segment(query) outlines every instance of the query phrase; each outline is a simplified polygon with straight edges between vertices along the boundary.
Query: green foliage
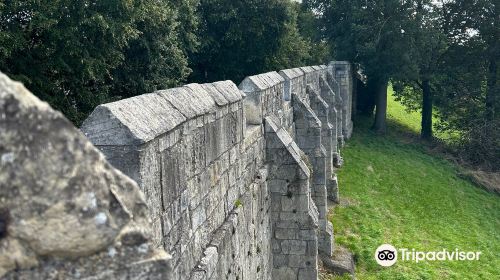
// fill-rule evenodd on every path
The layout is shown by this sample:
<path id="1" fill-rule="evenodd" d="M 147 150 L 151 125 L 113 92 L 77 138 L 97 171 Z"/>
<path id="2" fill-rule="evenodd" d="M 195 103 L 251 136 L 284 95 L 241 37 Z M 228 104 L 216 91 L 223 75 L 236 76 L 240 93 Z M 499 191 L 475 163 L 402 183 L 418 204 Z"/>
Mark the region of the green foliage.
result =
<path id="1" fill-rule="evenodd" d="M 419 141 L 415 142 L 419 124 L 419 115 L 404 114 L 401 106 L 395 108 L 389 105 L 388 112 L 390 116 L 402 116 L 406 119 L 389 117 L 390 134 L 384 137 L 377 136 L 368 129 L 369 120 L 361 119 L 351 139 L 343 151 L 345 163 L 338 175 L 344 186 L 350 186 L 342 191 L 343 202 L 334 209 L 332 216 L 335 232 L 336 242 L 351 249 L 354 253 L 357 260 L 356 278 L 364 279 L 495 279 L 500 268 L 496 255 L 500 248 L 500 238 L 497 232 L 500 225 L 500 201 L 496 195 L 482 190 L 457 176 L 458 167 L 440 158 L 427 154 Z M 463 262 L 456 261 L 415 263 L 398 261 L 393 267 L 383 268 L 375 262 L 374 256 L 375 248 L 384 243 L 392 244 L 397 248 L 406 248 L 426 251 L 449 250 L 482 251 L 481 261 Z M 417 131 L 408 131 L 405 127 L 412 127 Z"/>
<path id="2" fill-rule="evenodd" d="M 394 87 L 390 85 L 388 89 L 388 119 L 396 119 L 409 130 L 413 133 L 418 133 L 420 129 L 421 118 L 420 114 L 414 106 L 414 104 L 405 99 L 406 100 L 402 101 L 393 88 Z M 410 88 L 406 88 L 401 91 L 409 91 L 408 95 L 419 95 L 418 94 L 409 93 L 412 91 Z"/>
<path id="3" fill-rule="evenodd" d="M 380 133 L 385 133 L 386 129 L 387 85 L 391 79 L 401 79 L 412 75 L 417 72 L 417 67 L 413 58 L 413 49 L 409 47 L 413 41 L 412 33 L 413 1 L 388 0 L 312 0 L 306 1 L 306 5 L 312 6 L 316 11 L 322 15 L 324 35 L 334 48 L 334 52 L 337 60 L 345 60 L 360 64 L 368 78 L 368 85 L 372 88 L 368 91 L 377 97 L 372 99 L 360 100 L 360 104 L 365 104 L 367 112 L 372 111 L 373 100 L 375 100 L 376 110 L 373 128 Z"/>
<path id="4" fill-rule="evenodd" d="M 377 110 L 375 127 L 383 131 L 384 112 L 378 112 L 385 107 L 384 96 L 378 89 L 380 85 L 389 80 L 393 82 L 395 94 L 410 110 L 422 112 L 422 137 L 431 139 L 433 107 L 437 113 L 439 122 L 434 124 L 439 133 L 459 134 L 462 151 L 478 151 L 474 135 L 492 135 L 487 139 L 482 138 L 482 143 L 492 143 L 489 147 L 481 145 L 484 154 L 472 156 L 474 162 L 483 157 L 484 165 L 493 165 L 494 170 L 500 168 L 494 159 L 499 157 L 495 141 L 498 131 L 492 123 L 498 123 L 500 104 L 500 83 L 498 83 L 498 65 L 500 61 L 500 22 L 498 17 L 500 5 L 493 0 L 465 0 L 443 1 L 419 0 L 408 1 L 388 0 L 308 0 L 303 3 L 322 15 L 324 36 L 333 44 L 337 60 L 347 60 L 359 63 L 368 77 L 368 92 L 376 96 Z M 368 104 L 368 110 L 373 103 L 372 98 L 359 99 L 357 104 Z"/>
<path id="5" fill-rule="evenodd" d="M 472 128 L 478 119 L 487 119 L 492 121 L 495 109 L 493 104 L 496 98 L 488 102 L 489 93 L 496 91 L 486 85 L 490 83 L 496 84 L 498 74 L 493 74 L 494 77 L 488 76 L 488 64 L 495 60 L 491 55 L 494 33 L 490 27 L 495 26 L 494 19 L 494 9 L 492 1 L 480 1 L 451 1 L 442 6 L 424 1 L 414 1 L 422 5 L 416 5 L 413 33 L 414 40 L 411 48 L 415 50 L 415 60 L 419 70 L 415 75 L 400 80 L 394 83 L 397 96 L 411 109 L 421 109 L 422 81 L 426 79 L 431 83 L 431 90 L 435 98 L 434 105 L 439 109 L 441 122 L 436 125 L 439 130 L 460 131 L 464 133 Z"/>
<path id="6" fill-rule="evenodd" d="M 296 4 L 295 6 L 298 12 L 297 24 L 299 32 L 309 46 L 309 57 L 305 61 L 305 65 L 309 65 L 322 64 L 332 60 L 333 56 L 332 49 L 330 45 L 324 37 L 322 29 L 321 17 L 314 12 L 306 3 L 300 5 Z"/>
<path id="7" fill-rule="evenodd" d="M 196 17 L 193 10 L 197 3 L 191 0 L 159 1 L 149 0 L 142 2 L 137 11 L 136 24 L 140 36 L 130 42 L 124 52 L 124 63 L 114 70 L 112 74 L 113 78 L 111 94 L 119 98 L 123 98 L 143 94 L 157 89 L 173 87 L 183 82 L 192 71 L 188 66 L 187 55 L 195 50 L 197 44 L 195 32 L 197 24 Z"/>
<path id="8" fill-rule="evenodd" d="M 192 81 L 205 82 L 232 78 L 237 83 L 247 75 L 303 65 L 324 63 L 329 56 L 329 47 L 320 38 L 317 26 L 317 19 L 312 12 L 300 4 L 289 0 L 237 0 L 146 0 L 72 1 L 68 0 L 38 1 L 5 0 L 0 3 L 0 70 L 23 83 L 32 91 L 63 113 L 78 126 L 96 106 L 102 103 L 146 93 L 161 88 L 173 87 L 185 82 L 190 75 Z"/>
<path id="9" fill-rule="evenodd" d="M 469 126 L 460 131 L 458 143 L 458 154 L 464 159 L 473 164 L 481 169 L 496 172 L 500 172 L 500 119 L 496 119 L 485 122 L 482 120 L 478 120 L 469 123 Z"/>
<path id="10" fill-rule="evenodd" d="M 25 83 L 30 90 L 62 112 L 78 125 L 95 106 L 114 98 L 142 93 L 160 86 L 173 85 L 184 79 L 189 73 L 187 62 L 183 48 L 187 48 L 188 35 L 182 37 L 183 41 L 179 43 L 178 16 L 177 7 L 168 1 L 113 0 L 105 1 L 72 1 L 68 0 L 36 1 L 7 0 L 2 2 L 0 28 L 0 70 Z"/>
<path id="11" fill-rule="evenodd" d="M 426 105 L 423 102 L 424 91 L 423 93 L 424 82 L 430 84 L 431 91 L 428 93 L 431 98 L 435 95 L 433 87 L 439 75 L 442 75 L 443 65 L 443 58 L 449 47 L 444 33 L 441 27 L 441 10 L 435 1 L 424 0 L 414 1 L 413 10 L 414 15 L 407 23 L 412 27 L 408 29 L 407 35 L 412 38 L 411 43 L 408 48 L 412 50 L 412 58 L 416 67 L 415 72 L 409 73 L 405 76 L 393 81 L 395 92 L 399 99 L 411 110 L 423 109 Z M 433 99 L 427 105 L 432 109 Z"/>
<path id="12" fill-rule="evenodd" d="M 421 119 L 422 117 L 418 107 L 413 106 L 420 103 L 413 103 L 406 98 L 401 100 L 399 95 L 390 86 L 388 89 L 388 118 L 390 119 L 397 120 L 399 125 L 404 127 L 405 130 L 411 131 L 412 134 L 416 134 L 420 132 L 421 126 Z M 446 145 L 452 145 L 458 138 L 456 131 L 446 130 L 437 130 L 434 137 Z M 442 121 L 439 117 L 439 112 L 435 112 L 433 116 L 433 123 L 441 123 Z M 412 96 L 417 96 L 420 98 L 421 93 L 411 93 L 412 89 L 406 88 L 409 92 L 408 94 Z"/>
<path id="13" fill-rule="evenodd" d="M 371 79 L 386 80 L 414 72 L 415 66 L 411 58 L 411 51 L 408 47 L 412 38 L 407 35 L 409 24 L 409 19 L 412 8 L 409 1 L 387 0 L 382 1 L 350 0 L 327 0 L 325 1 L 316 1 L 316 6 L 323 11 L 323 18 L 326 37 L 330 40 L 335 49 L 336 59 L 341 60 L 346 60 L 356 63 L 360 63 L 364 69 L 365 74 Z"/>
<path id="14" fill-rule="evenodd" d="M 413 81 L 407 80 L 403 81 L 393 81 L 393 85 L 394 93 L 398 101 L 406 107 L 408 111 L 413 112 L 419 111 L 422 107 L 422 89 Z"/>
<path id="15" fill-rule="evenodd" d="M 474 164 L 479 164 L 490 169 L 500 169 L 498 145 L 499 130 L 497 124 L 500 120 L 497 113 L 500 103 L 497 65 L 500 57 L 498 38 L 500 32 L 498 16 L 499 5 L 487 0 L 464 1 L 459 0 L 447 2 L 443 7 L 429 5 L 430 8 L 417 11 L 422 16 L 414 21 L 419 24 L 415 30 L 415 41 L 416 59 L 420 70 L 416 78 L 401 81 L 396 91 L 400 99 L 411 109 L 420 109 L 421 91 L 419 80 L 426 79 L 430 80 L 434 98 L 434 105 L 438 110 L 439 120 L 435 127 L 439 133 L 457 133 L 454 144 L 459 150 L 459 156 Z"/>
<path id="16" fill-rule="evenodd" d="M 257 74 L 260 69 L 264 69 L 269 58 L 279 50 L 279 42 L 285 31 L 285 24 L 289 11 L 281 0 L 272 0 L 268 5 L 267 1 L 259 0 L 244 1 L 238 0 L 201 0 L 199 8 L 201 45 L 199 51 L 192 56 L 194 72 L 191 79 L 195 81 L 212 81 L 224 79 L 240 80 L 249 74 Z"/>
<path id="17" fill-rule="evenodd" d="M 323 51 L 316 51 L 313 47 L 317 44 L 301 33 L 298 27 L 298 18 L 308 12 L 301 9 L 300 4 L 287 0 L 201 0 L 199 8 L 200 26 L 200 46 L 198 51 L 191 56 L 193 71 L 191 80 L 200 82 L 230 79 L 237 83 L 246 76 L 279 69 L 301 66 L 311 61 L 317 62 L 326 58 L 327 54 Z"/>
<path id="18" fill-rule="evenodd" d="M 287 4 L 287 14 L 288 18 L 284 25 L 285 28 L 283 34 L 279 43 L 279 47 L 275 55 L 268 58 L 268 60 L 266 64 L 269 70 L 276 70 L 289 68 L 291 67 L 305 65 L 304 62 L 310 58 L 310 54 L 312 47 L 307 40 L 303 38 L 298 28 L 298 17 L 300 10 L 300 4 Z"/>
<path id="19" fill-rule="evenodd" d="M 115 0 L 94 2 L 61 0 L 55 1 L 22 1 L 10 0 L 4 2 L 1 18 L 2 46 L 9 45 L 8 49 L 1 49 L 0 69 L 26 84 L 28 88 L 76 121 L 81 120 L 81 111 L 88 111 L 108 97 L 107 92 L 109 88 L 107 81 L 110 75 L 110 69 L 116 68 L 123 60 L 124 56 L 120 49 L 126 46 L 130 40 L 140 35 L 133 25 L 134 7 L 130 1 Z"/>
<path id="20" fill-rule="evenodd" d="M 447 126 L 452 129 L 467 130 L 471 123 L 479 119 L 486 121 L 491 121 L 500 117 L 496 112 L 500 107 L 500 89 L 498 81 L 498 72 L 496 67 L 500 60 L 500 51 L 499 38 L 500 30 L 498 14 L 500 5 L 494 1 L 482 0 L 466 1 L 459 0 L 448 3 L 445 7 L 444 24 L 443 24 L 452 45 L 444 58 L 445 64 L 443 71 L 447 74 L 439 78 L 437 86 L 440 95 L 436 105 L 440 108 L 443 113 L 442 117 L 447 121 Z"/>

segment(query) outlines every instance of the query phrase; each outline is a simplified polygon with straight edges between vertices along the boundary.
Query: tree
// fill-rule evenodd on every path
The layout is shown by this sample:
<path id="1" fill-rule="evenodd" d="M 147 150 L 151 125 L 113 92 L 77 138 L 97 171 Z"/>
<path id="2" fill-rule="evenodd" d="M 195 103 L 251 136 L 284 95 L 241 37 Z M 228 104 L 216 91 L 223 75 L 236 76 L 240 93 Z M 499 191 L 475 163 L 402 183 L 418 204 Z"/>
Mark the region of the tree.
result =
<path id="1" fill-rule="evenodd" d="M 298 27 L 298 17 L 305 11 L 302 11 L 300 3 L 288 1 L 284 1 L 287 10 L 286 13 L 286 18 L 284 22 L 284 30 L 281 38 L 276 38 L 279 40 L 278 49 L 274 55 L 271 54 L 268 59 L 265 66 L 266 70 L 286 69 L 287 68 L 296 67 L 305 65 L 305 62 L 311 60 L 311 53 L 313 50 L 310 40 L 302 36 Z"/>
<path id="2" fill-rule="evenodd" d="M 446 21 L 446 29 L 451 39 L 458 45 L 468 45 L 471 47 L 482 49 L 481 54 L 475 58 L 485 61 L 486 71 L 485 77 L 486 81 L 485 108 L 484 112 L 486 120 L 491 120 L 495 119 L 496 111 L 500 110 L 500 86 L 497 81 L 498 79 L 498 65 L 500 57 L 500 2 L 493 0 L 455 0 L 444 4 Z"/>
<path id="3" fill-rule="evenodd" d="M 199 8 L 200 26 L 199 36 L 201 44 L 198 51 L 191 56 L 193 73 L 189 80 L 200 82 L 205 81 L 212 81 L 224 79 L 230 79 L 238 83 L 246 76 L 283 68 L 302 66 L 311 56 L 312 49 L 309 41 L 300 34 L 298 27 L 299 4 L 288 0 L 201 0 Z"/>
<path id="4" fill-rule="evenodd" d="M 108 86 L 106 81 L 110 75 L 109 69 L 117 67 L 123 60 L 121 49 L 132 39 L 137 37 L 138 33 L 133 25 L 134 7 L 126 1 L 118 0 L 93 2 L 61 0 L 57 1 L 23 1 L 9 0 L 4 2 L 1 18 L 1 33 L 10 40 L 10 50 L 4 51 L 0 64 L 0 69 L 26 84 L 29 89 L 71 118 L 75 122 L 81 121 L 83 116 L 80 111 L 87 111 L 106 99 Z"/>
<path id="5" fill-rule="evenodd" d="M 62 0 L 42 0 L 36 1 L 7 0 L 2 1 L 0 18 L 0 70 L 21 81 L 33 92 L 59 110 L 77 125 L 83 121 L 89 112 L 99 104 L 119 97 L 143 93 L 158 86 L 173 85 L 184 79 L 189 73 L 184 49 L 186 38 L 179 35 L 182 31 L 178 26 L 179 14 L 171 1 L 135 0 L 82 1 Z"/>
<path id="6" fill-rule="evenodd" d="M 196 33 L 198 22 L 195 11 L 198 2 L 191 0 L 178 0 L 162 1 L 146 0 L 137 8 L 135 23 L 139 36 L 130 41 L 124 51 L 124 63 L 112 71 L 112 89 L 109 93 L 115 98 L 124 98 L 142 94 L 159 89 L 174 87 L 185 81 L 191 72 L 188 63 L 188 56 L 196 50 L 198 43 Z"/>
<path id="7" fill-rule="evenodd" d="M 394 0 L 356 0 L 352 1 L 342 0 L 315 0 L 308 3 L 314 6 L 323 16 L 325 34 L 335 48 L 336 60 L 348 60 L 361 65 L 369 80 L 369 84 L 373 86 L 377 94 L 376 101 L 376 111 L 373 129 L 383 134 L 386 130 L 387 87 L 389 80 L 403 77 L 409 73 L 415 72 L 416 66 L 411 58 L 409 46 L 412 39 L 406 35 L 407 29 L 411 27 L 409 20 L 411 9 L 411 3 Z"/>
<path id="8" fill-rule="evenodd" d="M 451 131 L 456 136 L 454 140 L 461 157 L 474 164 L 480 165 L 484 168 L 498 171 L 500 167 L 500 118 L 498 111 L 500 107 L 498 78 L 499 74 L 497 68 L 500 53 L 498 40 L 500 29 L 499 24 L 498 1 L 486 0 L 467 1 L 458 0 L 451 2 L 446 2 L 443 6 L 444 28 L 450 42 L 450 48 L 445 57 L 444 74 L 436 85 L 440 93 L 436 101 L 436 105 L 439 109 L 441 121 L 439 128 L 446 131 Z"/>
<path id="9" fill-rule="evenodd" d="M 412 49 L 412 57 L 418 70 L 394 82 L 394 88 L 397 96 L 409 109 L 421 109 L 422 114 L 421 131 L 421 138 L 430 140 L 433 136 L 433 111 L 435 90 L 432 84 L 435 83 L 436 76 L 441 75 L 443 58 L 448 49 L 448 43 L 442 29 L 441 10 L 433 1 L 427 0 L 418 0 L 413 2 L 413 7 L 414 11 L 409 21 L 414 25 L 408 29 L 408 34 L 412 39 L 412 44 L 408 47 Z"/>
<path id="10" fill-rule="evenodd" d="M 295 4 L 298 13 L 297 24 L 298 30 L 300 34 L 308 44 L 309 52 L 309 56 L 304 60 L 304 65 L 309 65 L 322 64 L 330 61 L 333 57 L 332 49 L 325 37 L 322 29 L 321 17 L 305 2 L 301 4 Z"/>
<path id="11" fill-rule="evenodd" d="M 417 1 L 414 22 L 418 24 L 413 30 L 415 56 L 419 70 L 417 79 L 401 80 L 394 85 L 398 95 L 406 106 L 411 109 L 422 109 L 422 138 L 432 137 L 432 108 L 437 106 L 439 119 L 437 128 L 454 136 L 451 140 L 459 152 L 460 157 L 466 159 L 470 162 L 494 169 L 500 168 L 499 159 L 500 119 L 497 114 L 499 105 L 498 73 L 497 68 L 499 55 L 498 44 L 498 5 L 493 1 L 442 1 L 436 5 L 436 1 L 429 2 Z"/>

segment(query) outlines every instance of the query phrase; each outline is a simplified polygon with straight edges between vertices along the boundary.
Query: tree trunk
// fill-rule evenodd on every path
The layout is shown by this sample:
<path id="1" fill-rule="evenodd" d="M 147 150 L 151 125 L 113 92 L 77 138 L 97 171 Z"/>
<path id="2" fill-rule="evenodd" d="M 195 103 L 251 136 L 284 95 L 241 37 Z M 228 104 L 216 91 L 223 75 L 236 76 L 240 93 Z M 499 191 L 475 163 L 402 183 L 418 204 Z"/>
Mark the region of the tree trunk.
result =
<path id="1" fill-rule="evenodd" d="M 387 129 L 386 121 L 387 107 L 387 92 L 388 80 L 379 81 L 377 89 L 376 108 L 375 119 L 372 128 L 374 130 L 378 133 L 385 133 Z"/>
<path id="2" fill-rule="evenodd" d="M 426 139 L 431 139 L 433 135 L 432 126 L 433 98 L 433 94 L 430 87 L 430 80 L 426 79 L 422 81 L 423 98 L 422 105 L 422 111 L 421 134 L 421 138 Z"/>
<path id="3" fill-rule="evenodd" d="M 486 120 L 490 121 L 495 118 L 495 114 L 496 100 L 498 97 L 496 96 L 497 92 L 497 84 L 497 65 L 494 57 L 489 59 L 489 61 L 487 84 L 486 101 L 485 105 L 486 111 Z"/>

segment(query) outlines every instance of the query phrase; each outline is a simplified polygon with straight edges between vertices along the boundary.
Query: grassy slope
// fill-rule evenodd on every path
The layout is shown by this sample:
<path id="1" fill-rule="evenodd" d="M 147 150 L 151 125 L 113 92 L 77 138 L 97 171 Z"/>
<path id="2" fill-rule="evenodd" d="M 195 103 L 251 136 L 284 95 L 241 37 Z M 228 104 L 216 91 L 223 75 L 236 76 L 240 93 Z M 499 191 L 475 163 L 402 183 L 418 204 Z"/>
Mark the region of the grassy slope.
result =
<path id="1" fill-rule="evenodd" d="M 500 279 L 500 197 L 482 190 L 456 176 L 457 167 L 444 160 L 426 153 L 424 148 L 411 135 L 419 130 L 420 118 L 418 114 L 408 114 L 401 105 L 390 98 L 389 106 L 390 134 L 383 137 L 372 134 L 368 128 L 371 120 L 361 120 L 357 122 L 353 137 L 347 144 L 343 151 L 345 165 L 339 172 L 339 179 L 343 203 L 335 208 L 332 216 L 336 237 L 336 242 L 350 248 L 355 254 L 357 261 L 357 279 Z M 483 251 L 479 262 L 462 261 L 444 262 L 399 262 L 389 268 L 380 267 L 374 260 L 375 248 L 384 243 L 392 244 L 397 248 L 407 248 L 425 251 L 452 250 L 456 248 L 466 251 Z"/>
<path id="2" fill-rule="evenodd" d="M 421 125 L 421 116 L 420 112 L 408 112 L 399 102 L 395 101 L 394 97 L 392 96 L 393 92 L 392 85 L 388 89 L 388 119 L 389 119 L 396 123 L 398 127 L 404 128 L 405 132 L 413 133 L 417 134 L 420 133 Z M 434 137 L 438 138 L 446 142 L 448 140 L 458 136 L 454 133 L 437 131 L 434 128 Z M 433 119 L 433 124 L 437 123 L 438 121 L 437 117 L 434 114 Z M 433 109 L 436 110 L 436 108 Z"/>

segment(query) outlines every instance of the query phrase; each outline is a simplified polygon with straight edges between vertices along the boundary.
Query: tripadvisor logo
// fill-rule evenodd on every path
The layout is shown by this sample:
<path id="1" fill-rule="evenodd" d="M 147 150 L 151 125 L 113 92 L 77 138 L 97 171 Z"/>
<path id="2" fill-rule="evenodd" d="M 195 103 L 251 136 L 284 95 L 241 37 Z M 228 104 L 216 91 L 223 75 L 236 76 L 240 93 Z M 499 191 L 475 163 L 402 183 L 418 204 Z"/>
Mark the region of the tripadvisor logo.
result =
<path id="1" fill-rule="evenodd" d="M 379 265 L 387 267 L 391 266 L 395 264 L 397 260 L 397 252 L 396 248 L 391 245 L 387 244 L 382 244 L 384 245 L 379 246 L 376 251 L 375 254 L 375 259 Z"/>
<path id="2" fill-rule="evenodd" d="M 400 261 L 411 261 L 417 263 L 423 261 L 478 261 L 482 252 L 467 252 L 456 249 L 453 251 L 449 251 L 445 249 L 438 251 L 428 251 L 430 252 L 416 251 L 415 249 L 411 249 L 402 248 L 398 250 L 393 246 L 389 244 L 380 245 L 375 252 L 375 259 L 379 265 L 386 267 L 394 265 L 398 260 L 398 254 Z"/>

